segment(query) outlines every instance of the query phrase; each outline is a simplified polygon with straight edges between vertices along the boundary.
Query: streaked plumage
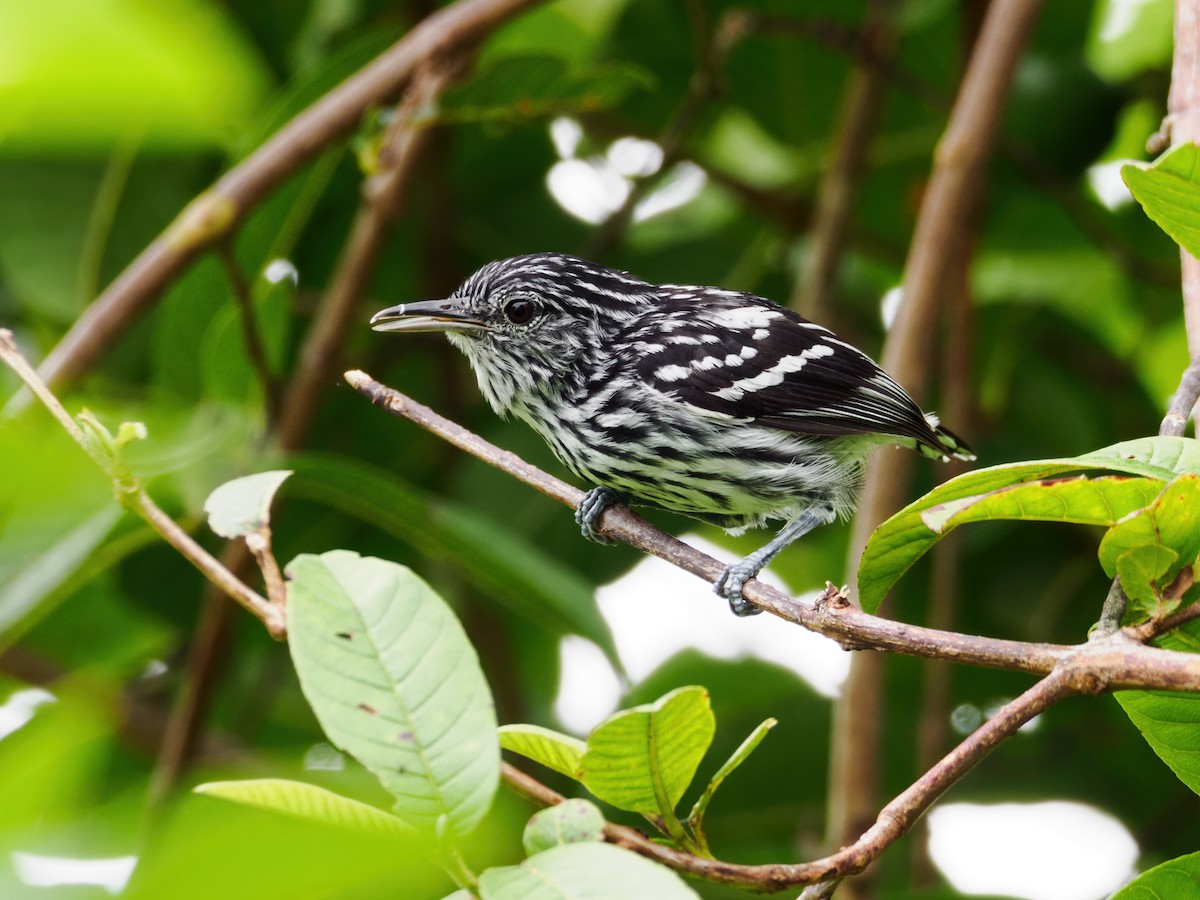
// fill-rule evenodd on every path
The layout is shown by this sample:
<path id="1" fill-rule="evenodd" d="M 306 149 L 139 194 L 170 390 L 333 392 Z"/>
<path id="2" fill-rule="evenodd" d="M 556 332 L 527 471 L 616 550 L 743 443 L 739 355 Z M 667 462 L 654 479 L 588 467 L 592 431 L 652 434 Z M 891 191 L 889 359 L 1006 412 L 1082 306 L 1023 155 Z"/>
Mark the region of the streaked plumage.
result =
<path id="1" fill-rule="evenodd" d="M 625 273 L 561 254 L 537 254 L 490 263 L 468 278 L 448 299 L 396 306 L 377 314 L 371 322 L 382 331 L 441 330 L 469 359 L 485 398 L 498 414 L 518 416 L 532 426 L 573 473 L 597 486 L 577 515 L 585 535 L 596 539 L 595 522 L 607 504 L 632 499 L 712 522 L 735 533 L 782 518 L 786 526 L 762 550 L 726 570 L 716 586 L 739 614 L 755 611 L 741 597 L 741 586 L 783 547 L 810 529 L 853 511 L 864 459 L 876 446 L 908 445 L 931 457 L 973 458 L 963 443 L 927 414 L 869 358 L 828 330 L 758 296 L 706 287 L 649 284 Z"/>

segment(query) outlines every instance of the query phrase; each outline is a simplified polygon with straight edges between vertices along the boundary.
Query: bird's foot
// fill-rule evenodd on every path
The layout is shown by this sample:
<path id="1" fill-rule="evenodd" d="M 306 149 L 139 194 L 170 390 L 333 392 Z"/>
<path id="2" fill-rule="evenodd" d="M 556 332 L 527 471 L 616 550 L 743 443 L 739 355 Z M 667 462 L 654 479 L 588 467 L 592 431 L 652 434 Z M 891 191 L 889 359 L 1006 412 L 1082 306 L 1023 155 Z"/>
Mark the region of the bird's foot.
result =
<path id="1" fill-rule="evenodd" d="M 602 544 L 614 544 L 618 542 L 602 534 L 598 528 L 599 518 L 610 506 L 629 503 L 629 495 L 604 487 L 596 487 L 586 493 L 575 512 L 575 521 L 580 527 L 582 536 L 587 540 Z"/>
<path id="2" fill-rule="evenodd" d="M 735 564 L 727 566 L 714 584 L 714 592 L 727 599 L 731 610 L 736 616 L 743 617 L 759 614 L 763 610 L 745 599 L 742 594 L 744 585 L 758 574 L 762 565 L 756 565 L 748 559 Z"/>

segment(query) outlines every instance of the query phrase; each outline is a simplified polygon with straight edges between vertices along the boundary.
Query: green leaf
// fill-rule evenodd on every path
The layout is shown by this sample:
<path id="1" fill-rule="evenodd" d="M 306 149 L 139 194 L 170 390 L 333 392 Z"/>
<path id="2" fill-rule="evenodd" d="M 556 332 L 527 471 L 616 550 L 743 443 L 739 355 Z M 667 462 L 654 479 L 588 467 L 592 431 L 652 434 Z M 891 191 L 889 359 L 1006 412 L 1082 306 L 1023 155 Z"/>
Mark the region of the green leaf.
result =
<path id="1" fill-rule="evenodd" d="M 1175 858 L 1146 871 L 1112 895 L 1111 900 L 1162 900 L 1166 898 L 1186 898 L 1200 895 L 1200 851 Z"/>
<path id="2" fill-rule="evenodd" d="M 568 799 L 533 815 L 524 830 L 523 843 L 527 854 L 531 856 L 557 846 L 602 840 L 605 821 L 600 809 L 589 801 L 582 799 Z"/>
<path id="3" fill-rule="evenodd" d="M 295 819 L 329 825 L 368 834 L 412 840 L 415 833 L 396 817 L 359 801 L 348 798 L 311 784 L 283 779 L 259 779 L 253 780 L 211 782 L 199 785 L 193 789 L 197 793 L 285 815 Z"/>
<path id="4" fill-rule="evenodd" d="M 1177 146 L 1150 166 L 1131 164 L 1122 167 L 1121 174 L 1131 192 L 1149 217 L 1186 251 L 1194 256 L 1200 256 L 1200 151 L 1195 144 L 1188 143 Z"/>
<path id="5" fill-rule="evenodd" d="M 492 868 L 482 873 L 479 879 L 479 889 L 482 900 L 601 900 L 605 898 L 654 898 L 658 900 L 696 900 L 697 894 L 669 869 L 626 850 L 604 843 L 581 843 L 562 846 L 534 855 L 518 866 Z"/>
<path id="6" fill-rule="evenodd" d="M 448 92 L 432 116 L 442 122 L 518 122 L 531 119 L 596 111 L 617 105 L 633 91 L 653 87 L 654 79 L 644 68 L 626 63 L 597 65 L 579 72 L 570 72 L 567 62 L 554 56 L 529 55 L 505 57 L 484 68 L 469 82 Z"/>
<path id="7" fill-rule="evenodd" d="M 1148 544 L 1134 547 L 1119 556 L 1116 561 L 1116 573 L 1121 582 L 1121 586 L 1128 598 L 1136 602 L 1148 611 L 1155 611 L 1162 605 L 1161 588 L 1164 584 L 1166 574 L 1178 559 L 1178 554 L 1169 548 L 1159 545 Z M 1177 599 L 1169 608 L 1163 607 L 1161 612 L 1168 613 L 1179 604 Z"/>
<path id="8" fill-rule="evenodd" d="M 618 712 L 601 724 L 589 735 L 586 751 L 581 762 L 582 779 L 586 787 L 600 799 L 619 808 L 645 814 L 669 814 L 682 797 L 713 738 L 715 725 L 707 689 L 690 685 L 672 691 L 653 703 Z"/>
<path id="9" fill-rule="evenodd" d="M 584 741 L 540 726 L 521 724 L 512 724 L 499 727 L 499 741 L 502 748 L 519 754 L 557 772 L 577 780 L 581 777 L 581 762 L 587 747 Z"/>
<path id="10" fill-rule="evenodd" d="M 769 731 L 779 723 L 776 718 L 768 718 L 758 725 L 718 770 L 713 776 L 704 792 L 697 800 L 688 816 L 688 823 L 696 834 L 703 840 L 703 820 L 707 809 L 716 791 L 721 785 L 749 756 L 767 735 Z"/>
<path id="11" fill-rule="evenodd" d="M 305 455 L 288 459 L 296 473 L 289 485 L 290 493 L 326 504 L 379 527 L 407 543 L 424 556 L 454 562 L 476 586 L 528 620 L 557 634 L 571 633 L 586 637 L 602 649 L 613 664 L 620 666 L 611 632 L 596 606 L 593 585 L 574 570 L 486 514 L 436 498 L 412 484 L 387 471 L 360 461 L 320 455 Z"/>
<path id="12" fill-rule="evenodd" d="M 959 525 L 977 521 L 998 520 L 1048 521 L 1078 524 L 1111 525 L 1122 517 L 1149 504 L 1162 489 L 1162 482 L 1154 479 L 1111 476 L 1090 479 L 1085 477 L 1028 482 L 1003 488 L 989 493 L 949 501 L 925 510 L 921 515 L 922 522 L 940 537 Z"/>
<path id="13" fill-rule="evenodd" d="M 1148 691 L 1115 691 L 1114 696 L 1152 749 L 1193 792 L 1200 794 L 1200 696 Z"/>
<path id="14" fill-rule="evenodd" d="M 1200 475 L 1186 474 L 1178 477 L 1165 487 L 1153 502 L 1140 511 L 1126 517 L 1109 529 L 1100 543 L 1099 557 L 1104 570 L 1110 577 L 1118 574 L 1120 560 L 1136 548 L 1156 548 L 1168 550 L 1174 557 L 1163 564 L 1166 554 L 1149 555 L 1144 553 L 1127 558 L 1126 566 L 1133 581 L 1130 585 L 1123 584 L 1127 595 L 1149 601 L 1148 610 L 1154 612 L 1159 588 L 1165 587 L 1183 567 L 1194 563 L 1200 551 Z"/>
<path id="15" fill-rule="evenodd" d="M 471 831 L 487 811 L 499 780 L 499 751 L 493 702 L 475 653 L 461 627 L 441 598 L 404 566 L 337 549 L 318 556 L 300 555 L 289 566 L 289 645 L 303 691 L 330 740 L 362 762 L 397 799 L 395 812 L 409 824 L 424 830 L 461 836 Z"/>
<path id="16" fill-rule="evenodd" d="M 1023 483 L 1075 473 L 1109 471 L 1166 482 L 1183 473 L 1200 472 L 1200 446 L 1192 439 L 1155 437 L 1124 442 L 1076 457 L 1007 464 L 972 471 L 946 482 L 885 521 L 871 536 L 860 563 L 858 584 L 861 606 L 869 612 L 874 612 L 893 585 L 941 537 L 922 520 L 923 514 L 939 506 L 991 494 Z"/>
<path id="17" fill-rule="evenodd" d="M 269 526 L 271 502 L 278 489 L 291 474 L 292 470 L 275 470 L 242 477 L 229 481 L 212 491 L 206 500 L 204 506 L 210 528 L 221 537 L 233 539 L 259 531 Z"/>

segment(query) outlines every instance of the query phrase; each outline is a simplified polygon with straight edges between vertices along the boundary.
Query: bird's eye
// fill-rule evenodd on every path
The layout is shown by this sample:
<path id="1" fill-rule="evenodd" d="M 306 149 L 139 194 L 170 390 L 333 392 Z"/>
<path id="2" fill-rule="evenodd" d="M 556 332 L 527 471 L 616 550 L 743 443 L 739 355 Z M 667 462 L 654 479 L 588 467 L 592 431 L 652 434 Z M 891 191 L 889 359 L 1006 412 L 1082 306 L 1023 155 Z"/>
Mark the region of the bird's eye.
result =
<path id="1" fill-rule="evenodd" d="M 516 325 L 526 324 L 532 320 L 536 311 L 535 304 L 530 300 L 523 298 L 516 298 L 509 301 L 503 306 L 503 313 L 509 322 Z"/>

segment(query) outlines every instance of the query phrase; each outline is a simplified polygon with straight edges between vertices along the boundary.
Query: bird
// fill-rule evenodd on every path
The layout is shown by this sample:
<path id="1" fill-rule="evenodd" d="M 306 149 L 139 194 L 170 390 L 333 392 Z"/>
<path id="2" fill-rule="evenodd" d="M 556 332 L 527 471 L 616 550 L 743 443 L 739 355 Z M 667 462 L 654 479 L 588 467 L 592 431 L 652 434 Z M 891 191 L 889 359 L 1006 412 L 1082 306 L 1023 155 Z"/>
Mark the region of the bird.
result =
<path id="1" fill-rule="evenodd" d="M 491 262 L 470 275 L 449 297 L 398 304 L 374 314 L 370 327 L 379 332 L 442 332 L 468 359 L 486 403 L 501 417 L 513 416 L 531 425 L 570 472 L 592 485 L 576 509 L 575 518 L 585 539 L 611 544 L 597 523 L 611 505 L 646 504 L 711 523 L 735 535 L 779 520 L 783 523 L 770 541 L 738 562 L 726 566 L 713 587 L 739 617 L 762 611 L 743 596 L 743 589 L 778 553 L 809 531 L 853 513 L 866 459 L 876 447 L 899 444 L 939 460 L 975 458 L 965 443 L 919 405 L 867 355 L 822 326 L 753 293 L 684 284 L 653 284 L 624 272 L 566 254 L 536 253 Z"/>

